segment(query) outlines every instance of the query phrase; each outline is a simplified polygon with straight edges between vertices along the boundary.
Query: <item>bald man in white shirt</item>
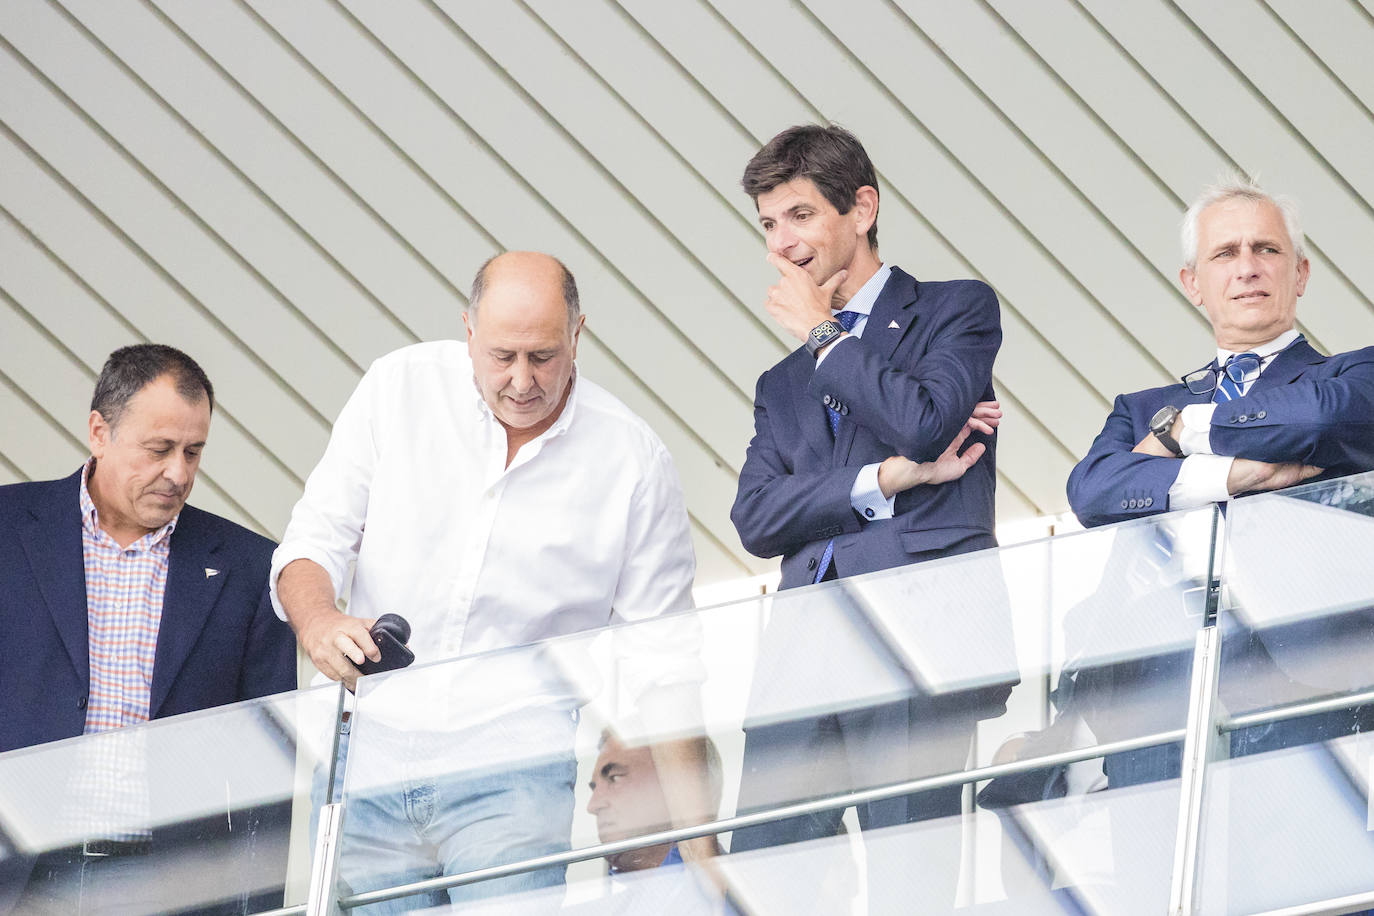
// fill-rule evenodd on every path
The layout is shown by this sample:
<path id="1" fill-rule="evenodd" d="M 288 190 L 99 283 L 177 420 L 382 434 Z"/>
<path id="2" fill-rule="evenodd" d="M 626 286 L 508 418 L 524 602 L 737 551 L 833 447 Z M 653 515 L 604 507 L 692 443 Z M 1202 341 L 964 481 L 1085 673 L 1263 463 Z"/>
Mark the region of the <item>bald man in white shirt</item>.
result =
<path id="1" fill-rule="evenodd" d="M 550 255 L 512 251 L 489 260 L 477 274 L 464 318 L 468 340 L 421 343 L 384 356 L 372 365 L 337 419 L 327 451 L 311 475 L 274 559 L 270 580 L 274 602 L 323 676 L 354 687 L 362 661 L 381 657 L 368 629 L 382 613 L 399 613 L 412 624 L 409 646 L 420 663 L 486 652 L 690 607 L 694 559 L 681 489 L 669 454 L 653 431 L 614 397 L 577 373 L 575 358 L 583 319 L 572 274 Z M 576 765 L 571 755 L 577 703 L 552 671 L 546 683 L 503 686 L 552 749 L 564 748 L 552 765 L 506 781 L 509 814 L 458 827 L 465 840 L 441 846 L 428 865 L 387 864 L 387 850 L 370 849 L 368 869 L 380 881 L 416 880 L 492 864 L 467 854 L 478 847 L 517 854 L 507 837 L 536 830 L 517 813 L 530 797 L 554 798 L 541 840 L 519 846 L 519 856 L 567 849 Z M 450 890 L 447 900 L 460 900 L 561 882 L 561 867 Z M 433 724 L 434 709 L 400 709 L 383 724 L 399 739 L 429 729 L 439 732 L 455 723 Z M 499 733 L 470 733 L 459 748 L 501 742 Z M 475 707 L 471 703 L 455 724 L 486 729 Z M 351 588 L 346 613 L 336 605 L 351 582 Z M 442 795 L 451 800 L 463 794 L 448 785 Z M 369 730 L 367 741 L 383 740 L 383 730 Z M 392 846 L 407 846 L 414 838 L 398 836 Z M 350 797 L 349 820 L 361 817 Z"/>

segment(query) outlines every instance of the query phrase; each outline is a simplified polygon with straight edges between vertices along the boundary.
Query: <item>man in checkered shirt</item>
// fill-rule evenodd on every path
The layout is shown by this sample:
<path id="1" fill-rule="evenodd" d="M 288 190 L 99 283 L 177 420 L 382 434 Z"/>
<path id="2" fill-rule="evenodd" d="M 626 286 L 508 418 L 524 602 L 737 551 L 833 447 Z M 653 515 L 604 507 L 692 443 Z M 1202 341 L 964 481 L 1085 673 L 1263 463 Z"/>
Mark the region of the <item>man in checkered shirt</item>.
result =
<path id="1" fill-rule="evenodd" d="M 99 376 L 88 420 L 91 458 L 66 479 L 0 486 L 0 688 L 0 752 L 98 732 L 293 689 L 296 678 L 294 635 L 275 615 L 265 586 L 274 543 L 238 525 L 186 505 L 207 439 L 214 401 L 210 380 L 189 356 L 169 346 L 142 344 L 114 351 Z M 137 741 L 89 739 L 71 750 L 83 764 L 68 792 L 82 821 L 73 834 L 82 840 L 71 849 L 49 851 L 33 866 L 31 882 L 99 860 L 145 855 L 152 840 L 145 755 L 127 752 Z M 117 746 L 125 749 L 107 761 L 86 750 Z M 62 818 L 63 800 L 54 798 L 54 817 Z"/>

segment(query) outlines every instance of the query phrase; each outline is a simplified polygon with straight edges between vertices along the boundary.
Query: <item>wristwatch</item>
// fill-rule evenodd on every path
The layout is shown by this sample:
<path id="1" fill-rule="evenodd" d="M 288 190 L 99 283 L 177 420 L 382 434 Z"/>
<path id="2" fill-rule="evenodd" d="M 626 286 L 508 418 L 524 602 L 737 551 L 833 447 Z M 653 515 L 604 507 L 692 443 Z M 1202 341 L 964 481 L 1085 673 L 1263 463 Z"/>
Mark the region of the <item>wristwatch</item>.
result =
<path id="1" fill-rule="evenodd" d="M 1171 434 L 1171 429 L 1181 412 L 1180 408 L 1173 406 L 1164 406 L 1152 418 L 1149 425 L 1152 433 L 1159 441 L 1177 457 L 1183 457 L 1183 452 L 1181 446 Z"/>
<path id="2" fill-rule="evenodd" d="M 806 339 L 805 344 L 807 351 L 815 358 L 819 350 L 840 337 L 846 330 L 836 321 L 827 319 L 819 324 L 810 331 Z"/>

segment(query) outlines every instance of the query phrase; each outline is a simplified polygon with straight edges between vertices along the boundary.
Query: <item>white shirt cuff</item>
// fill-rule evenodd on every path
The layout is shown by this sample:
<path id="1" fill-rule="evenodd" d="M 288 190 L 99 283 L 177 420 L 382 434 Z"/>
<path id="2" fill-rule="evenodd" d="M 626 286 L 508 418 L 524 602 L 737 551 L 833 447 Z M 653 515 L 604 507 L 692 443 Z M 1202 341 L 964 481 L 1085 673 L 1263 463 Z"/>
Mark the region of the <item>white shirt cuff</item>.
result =
<path id="1" fill-rule="evenodd" d="M 1179 440 L 1179 445 L 1185 456 L 1213 454 L 1210 444 L 1210 431 L 1215 404 L 1197 404 L 1184 407 L 1181 413 L 1183 425 Z"/>
<path id="2" fill-rule="evenodd" d="M 1180 471 L 1169 491 L 1169 510 L 1176 510 L 1193 508 L 1211 503 L 1224 501 L 1229 498 L 1227 481 L 1233 460 L 1231 456 L 1220 456 L 1209 454 L 1195 454 L 1183 459 Z"/>
<path id="3" fill-rule="evenodd" d="M 864 519 L 869 521 L 893 518 L 895 503 L 895 495 L 891 498 L 884 498 L 878 483 L 879 462 L 861 468 L 851 489 L 851 505 Z"/>
<path id="4" fill-rule="evenodd" d="M 821 350 L 816 359 L 816 365 L 818 366 L 823 362 L 839 343 L 854 336 L 850 332 L 846 332 Z"/>

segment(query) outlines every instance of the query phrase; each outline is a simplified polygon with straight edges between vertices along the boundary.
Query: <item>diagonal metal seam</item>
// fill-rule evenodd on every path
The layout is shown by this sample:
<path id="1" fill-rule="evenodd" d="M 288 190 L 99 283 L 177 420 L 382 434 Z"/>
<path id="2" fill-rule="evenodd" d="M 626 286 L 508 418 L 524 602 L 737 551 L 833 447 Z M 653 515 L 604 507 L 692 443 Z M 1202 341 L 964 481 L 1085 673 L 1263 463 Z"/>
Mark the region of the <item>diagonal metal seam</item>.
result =
<path id="1" fill-rule="evenodd" d="M 1122 323 L 1052 251 L 1017 217 L 909 107 L 808 7 L 802 6 L 805 16 L 810 19 L 815 28 L 824 34 L 857 71 L 862 72 L 875 90 L 906 116 L 906 120 L 941 152 L 950 165 L 976 187 L 988 203 L 1006 219 L 1026 240 L 1031 248 L 1041 253 L 1071 286 L 1078 290 L 1108 324 L 1114 327 L 1128 340 L 1135 344 L 1138 352 L 1146 363 L 1154 365 L 1165 379 L 1173 377 L 1166 367 L 1136 339 Z"/>
<path id="2" fill-rule="evenodd" d="M 1176 300 L 1188 305 L 1186 298 L 1167 274 L 1163 274 L 1127 234 L 1091 200 L 1088 196 L 1016 122 L 1002 107 L 995 102 L 911 16 L 898 4 L 898 0 L 885 0 L 888 6 L 903 17 L 931 53 L 945 61 L 957 80 L 986 104 L 1005 127 L 1024 142 L 1038 160 L 1064 183 L 1071 196 L 1076 198 L 1107 226 L 1110 232 L 1148 273 L 1159 276 Z M 1194 320 L 1207 327 L 1206 320 L 1192 307 L 1186 311 Z M 986 0 L 980 0 L 1000 21 L 1006 24 Z M 1126 146 L 1120 137 L 1111 131 L 1111 136 L 1119 146 Z M 1011 31 L 1025 48 L 1030 47 L 1015 30 Z M 1082 105 L 1082 99 L 1068 89 L 1071 98 Z M 1146 169 L 1157 184 L 1162 184 L 1154 173 Z"/>
<path id="3" fill-rule="evenodd" d="M 345 107 L 380 141 L 408 166 L 434 194 L 463 219 L 477 235 L 484 237 L 494 249 L 504 249 L 503 245 L 441 183 L 368 115 L 334 82 L 329 78 L 252 5 L 252 0 L 236 0 L 274 39 L 281 48 L 307 70 Z M 459 290 L 460 297 L 467 303 L 467 295 Z"/>
<path id="4" fill-rule="evenodd" d="M 643 396 L 653 402 L 669 417 L 680 425 L 687 436 L 719 466 L 738 476 L 740 469 L 719 453 L 659 395 L 657 391 L 641 383 Z M 588 326 L 584 326 L 583 332 L 600 347 L 610 362 L 622 371 L 638 381 L 640 380 L 618 355 Z"/>
<path id="5" fill-rule="evenodd" d="M 437 13 L 447 29 L 473 52 L 516 95 L 541 114 L 546 125 L 582 154 L 585 161 L 594 166 L 596 172 L 620 189 L 625 200 L 632 203 L 635 210 L 663 232 L 673 247 L 681 252 L 685 259 L 695 264 L 717 289 L 730 298 L 735 297 L 705 265 L 670 232 L 610 171 L 577 140 L 561 122 L 551 116 L 538 100 L 434 0 L 421 0 Z M 607 269 L 634 291 L 647 311 L 659 318 L 678 343 L 744 403 L 752 403 L 752 394 L 738 385 L 665 313 L 655 304 L 647 294 L 634 285 L 606 255 L 559 213 L 560 221 L 597 255 Z M 560 212 L 523 177 L 522 181 L 553 212 Z M 503 156 L 498 155 L 499 161 L 515 171 Z M 458 118 L 457 112 L 445 102 L 443 106 Z M 484 146 L 497 156 L 496 151 L 484 140 Z"/>
<path id="6" fill-rule="evenodd" d="M 1291 41 L 1300 47 L 1312 64 L 1321 69 L 1348 99 L 1364 113 L 1366 119 L 1374 123 L 1374 111 L 1369 107 L 1310 45 L 1289 23 L 1284 17 L 1275 10 L 1269 0 L 1258 0 L 1259 4 L 1268 12 L 1277 26 L 1288 36 Z"/>
<path id="7" fill-rule="evenodd" d="M 1085 0 L 1071 0 L 1090 24 L 1095 28 L 1104 39 L 1116 49 L 1121 58 L 1128 62 L 1139 77 L 1150 86 L 1158 97 L 1164 99 L 1170 108 L 1193 129 L 1195 135 L 1213 149 L 1219 159 L 1227 163 L 1230 168 L 1238 172 L 1248 174 L 1237 162 L 1215 139 L 1150 72 L 1084 5 Z M 1322 350 L 1322 345 L 1299 320 L 1297 327 Z"/>
<path id="8" fill-rule="evenodd" d="M 324 259 L 331 264 L 367 299 L 403 333 L 415 336 L 375 295 L 242 170 L 186 117 L 149 84 L 135 69 L 62 4 L 67 0 L 49 0 L 85 38 L 102 51 L 116 67 L 205 149 L 211 155 L 249 188 L 253 196 L 275 213 Z M 308 317 L 216 230 L 165 183 L 156 178 L 158 184 L 174 197 L 180 207 L 218 241 L 295 312 L 320 336 L 328 338 L 322 327 Z M 149 0 L 139 1 L 195 54 L 252 103 L 256 102 L 217 62 Z M 329 338 L 327 343 L 361 372 L 361 367 Z M 140 170 L 152 176 L 153 172 L 138 159 Z M 119 148 L 135 158 L 120 142 Z M 288 136 L 292 135 L 279 125 Z"/>
<path id="9" fill-rule="evenodd" d="M 1071 98 L 1114 142 L 1129 157 L 1135 159 L 1144 173 L 1168 196 L 1175 200 L 1184 209 L 1189 202 L 1174 191 L 1165 181 L 1106 121 L 1032 45 L 1002 15 L 992 4 L 993 0 L 979 0 L 1006 28 L 1008 33 L 1030 54 L 1036 58 L 1064 95 Z M 1325 259 L 1328 267 L 1352 296 L 1374 311 L 1374 303 L 1324 251 L 1309 237 L 1305 237 L 1305 246 Z M 1213 142 L 1214 149 L 1238 171 L 1240 167 Z M 1111 41 L 1123 56 L 1129 57 L 1119 43 Z M 1202 130 L 1192 119 L 1188 119 L 1197 130 Z M 1137 64 L 1133 69 L 1139 71 L 1141 67 Z M 1207 324 L 1199 312 L 1198 318 Z M 1156 82 L 1155 87 L 1164 93 Z M 1097 31 L 1103 32 L 1099 24 Z"/>
<path id="10" fill-rule="evenodd" d="M 32 479 L 10 460 L 4 452 L 0 450 L 0 466 L 6 469 L 14 476 L 26 482 Z"/>
<path id="11" fill-rule="evenodd" d="M 697 826 L 668 829 L 645 835 L 462 873 L 343 897 L 338 902 L 341 908 L 348 909 L 420 893 L 469 884 L 546 867 L 570 864 L 655 845 L 728 832 L 757 824 L 906 795 L 921 791 L 971 783 L 1134 750 L 1174 743 L 1185 737 L 1186 728 L 1179 728 L 1041 756 L 1032 759 L 973 768 L 956 772 L 918 778 L 870 789 L 841 792 L 804 802 L 798 802 L 747 815 L 737 815 Z"/>
<path id="12" fill-rule="evenodd" d="M 530 16 L 538 20 L 550 38 L 555 41 L 621 106 L 647 131 L 654 137 L 669 154 L 714 198 L 753 235 L 757 235 L 757 227 L 736 209 L 716 187 L 706 179 L 686 157 L 656 129 L 642 113 L 625 99 L 597 69 L 524 0 L 515 0 Z M 779 339 L 775 330 L 729 290 L 728 286 L 703 262 L 699 262 L 702 268 L 738 307 L 745 318 L 775 344 L 774 351 L 778 359 L 789 351 L 784 342 Z M 669 234 L 676 246 L 689 251 L 686 246 L 677 243 L 677 234 Z M 640 205 L 646 216 L 652 216 L 646 205 Z M 653 217 L 666 232 L 667 227 Z M 628 188 L 622 188 L 628 194 Z"/>
<path id="13" fill-rule="evenodd" d="M 0 119 L 0 133 L 13 142 L 46 174 L 62 187 L 114 236 L 130 249 L 134 256 L 171 286 L 195 312 L 199 314 L 281 388 L 282 392 L 307 413 L 315 418 L 327 429 L 332 425 L 329 420 L 195 296 L 145 249 L 138 244 L 102 210 L 43 157 L 5 122 Z M 0 47 L 6 47 L 17 53 L 0 34 Z M 19 56 L 26 66 L 31 66 L 25 58 Z"/>
<path id="14" fill-rule="evenodd" d="M 143 4 L 256 111 L 273 126 L 338 188 L 364 211 L 441 285 L 461 299 L 462 292 L 398 230 L 373 207 L 308 145 L 235 77 L 212 55 L 152 0 L 140 0 Z M 206 136 L 148 86 L 148 91 L 160 100 L 172 114 L 219 159 L 313 248 L 345 277 L 398 331 L 418 342 L 421 337 L 333 253 L 244 172 Z"/>
<path id="15" fill-rule="evenodd" d="M 1214 58 L 1247 90 L 1248 94 L 1284 126 L 1286 134 L 1309 153 L 1312 159 L 1365 210 L 1370 217 L 1374 217 L 1374 204 L 1358 191 L 1315 145 L 1254 82 L 1249 76 L 1211 37 L 1176 0 L 1167 0 L 1166 6 L 1192 32 L 1199 41 L 1212 51 Z"/>
<path id="16" fill-rule="evenodd" d="M 60 270 L 97 302 L 101 308 L 126 329 L 133 336 L 144 342 L 151 340 L 143 331 L 119 312 L 79 274 L 28 227 L 15 217 L 1 202 L 0 215 L 7 219 L 29 238 L 35 246 L 52 260 Z M 303 487 L 305 481 L 280 459 L 275 452 L 250 431 L 245 423 L 237 419 L 233 411 L 217 402 L 218 414 L 235 428 L 294 484 Z M 85 365 L 81 360 L 39 322 L 35 316 L 21 305 L 0 285 L 0 293 L 5 294 L 16 307 L 29 317 L 31 324 L 40 329 L 53 345 L 66 352 L 73 361 Z"/>
<path id="17" fill-rule="evenodd" d="M 738 556 L 735 551 L 731 550 L 700 518 L 689 510 L 688 515 L 690 523 L 696 527 L 703 537 L 719 549 L 742 574 L 747 577 L 755 575 L 755 571 L 751 569 Z"/>
<path id="18" fill-rule="evenodd" d="M 88 444 L 81 442 L 58 422 L 54 416 L 0 368 L 0 382 L 12 389 L 18 397 L 63 439 L 73 443 L 81 453 L 88 451 Z M 249 512 L 215 481 L 212 475 L 201 473 L 196 478 L 205 480 L 209 487 L 220 496 L 223 501 L 240 513 L 243 518 L 249 520 L 265 537 L 268 530 L 253 514 Z M 0 287 L 0 298 L 9 303 L 17 309 L 26 323 L 31 320 L 26 312 L 19 308 L 6 290 Z M 63 348 L 62 352 L 72 358 L 71 353 Z M 77 365 L 85 368 L 78 360 Z"/>
<path id="19" fill-rule="evenodd" d="M 258 281 L 279 304 L 318 336 L 325 347 L 361 375 L 363 369 L 331 340 L 245 258 L 191 208 L 121 144 L 101 125 L 6 39 L 0 34 L 0 47 L 7 49 L 75 115 L 109 144 L 120 158 L 157 190 L 184 215 L 204 232 L 247 273 Z M 133 248 L 143 254 L 146 261 L 171 283 L 237 342 L 242 343 L 241 339 L 233 333 L 165 268 L 138 245 L 103 212 L 96 207 L 63 176 L 60 181 L 90 207 Z M 310 410 L 329 426 L 328 421 L 311 406 Z M 37 154 L 28 143 L 20 140 L 25 149 Z M 44 159 L 45 171 L 51 168 Z M 13 136 L 18 136 L 0 123 Z M 51 174 L 60 175 L 54 168 Z"/>

